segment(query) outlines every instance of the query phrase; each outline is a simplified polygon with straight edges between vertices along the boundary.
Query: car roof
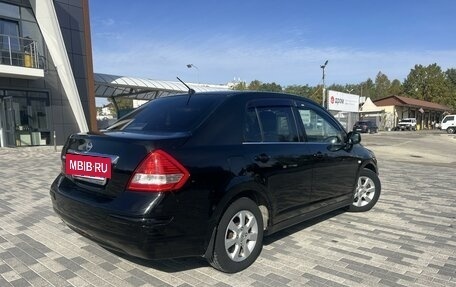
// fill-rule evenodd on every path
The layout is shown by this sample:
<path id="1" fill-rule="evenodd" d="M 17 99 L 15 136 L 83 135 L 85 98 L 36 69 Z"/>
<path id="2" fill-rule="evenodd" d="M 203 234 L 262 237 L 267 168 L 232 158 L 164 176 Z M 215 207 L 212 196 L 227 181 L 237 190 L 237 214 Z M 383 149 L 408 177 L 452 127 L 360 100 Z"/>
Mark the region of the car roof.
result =
<path id="1" fill-rule="evenodd" d="M 202 95 L 208 95 L 218 97 L 242 97 L 249 96 L 249 100 L 253 100 L 257 98 L 281 98 L 288 99 L 292 98 L 293 99 L 310 103 L 320 106 L 319 104 L 312 100 L 303 96 L 291 94 L 280 92 L 256 91 L 249 90 L 245 91 L 235 90 L 230 91 L 224 91 L 202 92 L 198 92 L 191 95 L 192 97 Z M 189 96 L 188 92 L 181 94 L 177 94 L 168 96 L 166 97 L 181 96 Z"/>

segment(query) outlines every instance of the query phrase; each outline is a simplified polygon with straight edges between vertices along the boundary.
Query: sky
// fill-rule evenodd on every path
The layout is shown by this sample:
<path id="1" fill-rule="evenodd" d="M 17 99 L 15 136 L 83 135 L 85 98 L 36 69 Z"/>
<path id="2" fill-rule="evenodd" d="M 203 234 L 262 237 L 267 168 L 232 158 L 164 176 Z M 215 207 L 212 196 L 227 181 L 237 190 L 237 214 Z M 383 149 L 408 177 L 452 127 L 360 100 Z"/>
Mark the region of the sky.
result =
<path id="1" fill-rule="evenodd" d="M 402 82 L 417 63 L 426 66 L 435 63 L 443 69 L 456 68 L 456 0 L 379 0 L 375 1 L 357 0 L 280 0 L 233 0 L 229 1 L 203 0 L 155 0 L 89 0 L 91 25 L 94 72 L 99 73 L 174 81 L 177 75 L 186 82 L 214 84 L 223 84 L 235 80 L 249 82 L 256 80 L 267 83 L 274 82 L 283 86 L 294 85 L 317 85 L 322 83 L 322 64 L 328 60 L 325 70 L 325 84 L 357 84 L 370 78 L 374 80 L 379 71 L 386 74 L 390 80 L 398 79 Z M 194 64 L 188 69 L 187 64 Z"/>

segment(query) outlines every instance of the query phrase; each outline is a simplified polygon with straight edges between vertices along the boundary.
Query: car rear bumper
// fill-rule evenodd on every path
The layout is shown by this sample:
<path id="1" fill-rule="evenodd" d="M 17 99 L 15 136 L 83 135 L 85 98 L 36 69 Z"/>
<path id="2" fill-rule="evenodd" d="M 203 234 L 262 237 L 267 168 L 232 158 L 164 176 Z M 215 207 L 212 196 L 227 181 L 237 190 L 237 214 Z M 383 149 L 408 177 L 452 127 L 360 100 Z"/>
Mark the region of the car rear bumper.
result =
<path id="1" fill-rule="evenodd" d="M 148 259 L 170 258 L 202 255 L 205 251 L 204 240 L 203 236 L 193 236 L 185 230 L 175 217 L 166 216 L 160 217 L 154 217 L 147 214 L 127 214 L 106 208 L 106 204 L 101 204 L 102 200 L 88 204 L 86 200 L 81 200 L 74 196 L 67 190 L 59 187 L 59 179 L 52 184 L 50 193 L 54 210 L 58 215 L 70 228 L 106 248 L 137 257 Z M 134 205 L 153 205 L 154 197 L 150 197 L 151 202 L 144 202 L 144 197 L 138 197 L 142 202 L 135 203 L 133 199 L 129 204 Z"/>

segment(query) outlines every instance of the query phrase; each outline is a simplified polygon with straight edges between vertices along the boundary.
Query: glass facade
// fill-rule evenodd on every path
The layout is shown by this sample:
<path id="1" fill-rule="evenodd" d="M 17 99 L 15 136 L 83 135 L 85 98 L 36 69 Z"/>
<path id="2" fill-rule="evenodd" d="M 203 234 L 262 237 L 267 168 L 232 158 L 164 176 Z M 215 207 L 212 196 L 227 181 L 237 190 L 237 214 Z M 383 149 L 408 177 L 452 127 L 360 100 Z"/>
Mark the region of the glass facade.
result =
<path id="1" fill-rule="evenodd" d="M 0 147 L 14 147 L 48 145 L 62 145 L 70 134 L 80 131 L 78 120 L 70 104 L 70 97 L 66 94 L 79 95 L 83 110 L 88 120 L 91 107 L 91 98 L 94 97 L 93 74 L 91 63 L 90 31 L 85 24 L 88 19 L 87 0 L 53 0 L 49 7 L 54 9 L 56 18 L 52 15 L 40 14 L 38 20 L 33 10 L 44 11 L 43 7 L 48 7 L 48 1 L 37 0 L 33 8 L 30 1 L 0 1 Z M 73 80 L 76 85 L 77 91 L 68 91 L 68 72 L 63 77 L 61 71 L 66 69 L 57 70 L 54 60 L 60 61 L 67 56 L 73 75 Z M 57 50 L 54 45 L 51 51 L 45 43 L 43 35 L 52 39 L 60 32 L 64 42 L 64 51 Z M 15 67 L 25 70 L 38 69 L 43 70 L 44 76 L 38 76 L 22 75 L 12 71 L 21 71 Z M 48 25 L 46 21 L 40 22 L 50 16 L 52 21 L 58 20 L 60 31 L 56 31 L 39 25 Z"/>
<path id="2" fill-rule="evenodd" d="M 9 146 L 28 146 L 47 145 L 51 144 L 50 117 L 49 95 L 45 92 L 12 90 L 0 90 L 0 111 L 2 127 L 4 136 L 4 145 Z"/>
<path id="3" fill-rule="evenodd" d="M 2 146 L 27 146 L 46 145 L 51 144 L 50 119 L 51 112 L 50 107 L 49 92 L 22 90 L 24 87 L 12 88 L 8 85 L 5 87 L 0 86 L 0 137 Z M 8 3 L 0 2 L 0 64 L 27 67 L 38 67 L 36 62 L 30 57 L 31 53 L 38 53 L 38 55 L 44 55 L 42 36 L 31 7 L 22 7 Z M 34 43 L 32 48 L 31 43 Z"/>

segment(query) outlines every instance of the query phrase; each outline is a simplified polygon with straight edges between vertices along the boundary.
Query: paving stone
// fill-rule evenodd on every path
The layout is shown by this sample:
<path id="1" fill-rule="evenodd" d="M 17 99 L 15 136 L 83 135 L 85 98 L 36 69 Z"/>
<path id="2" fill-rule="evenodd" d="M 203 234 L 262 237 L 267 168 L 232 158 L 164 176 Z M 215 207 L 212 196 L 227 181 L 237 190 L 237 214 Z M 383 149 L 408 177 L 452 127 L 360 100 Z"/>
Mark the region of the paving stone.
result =
<path id="1" fill-rule="evenodd" d="M 0 286 L 66 286 L 88 287 L 93 286 L 214 286 L 220 287 L 237 286 L 424 286 L 456 286 L 456 237 L 455 233 L 456 191 L 449 165 L 402 162 L 391 158 L 379 160 L 383 189 L 382 195 L 376 207 L 367 213 L 345 213 L 341 211 L 292 227 L 265 239 L 265 248 L 256 263 L 246 271 L 233 275 L 220 273 L 210 268 L 204 260 L 197 258 L 150 261 L 130 260 L 110 252 L 68 229 L 54 213 L 49 196 L 49 186 L 60 170 L 59 154 L 47 149 L 0 149 L 0 178 L 9 178 L 0 185 Z M 38 162 L 40 166 L 30 164 Z"/>

